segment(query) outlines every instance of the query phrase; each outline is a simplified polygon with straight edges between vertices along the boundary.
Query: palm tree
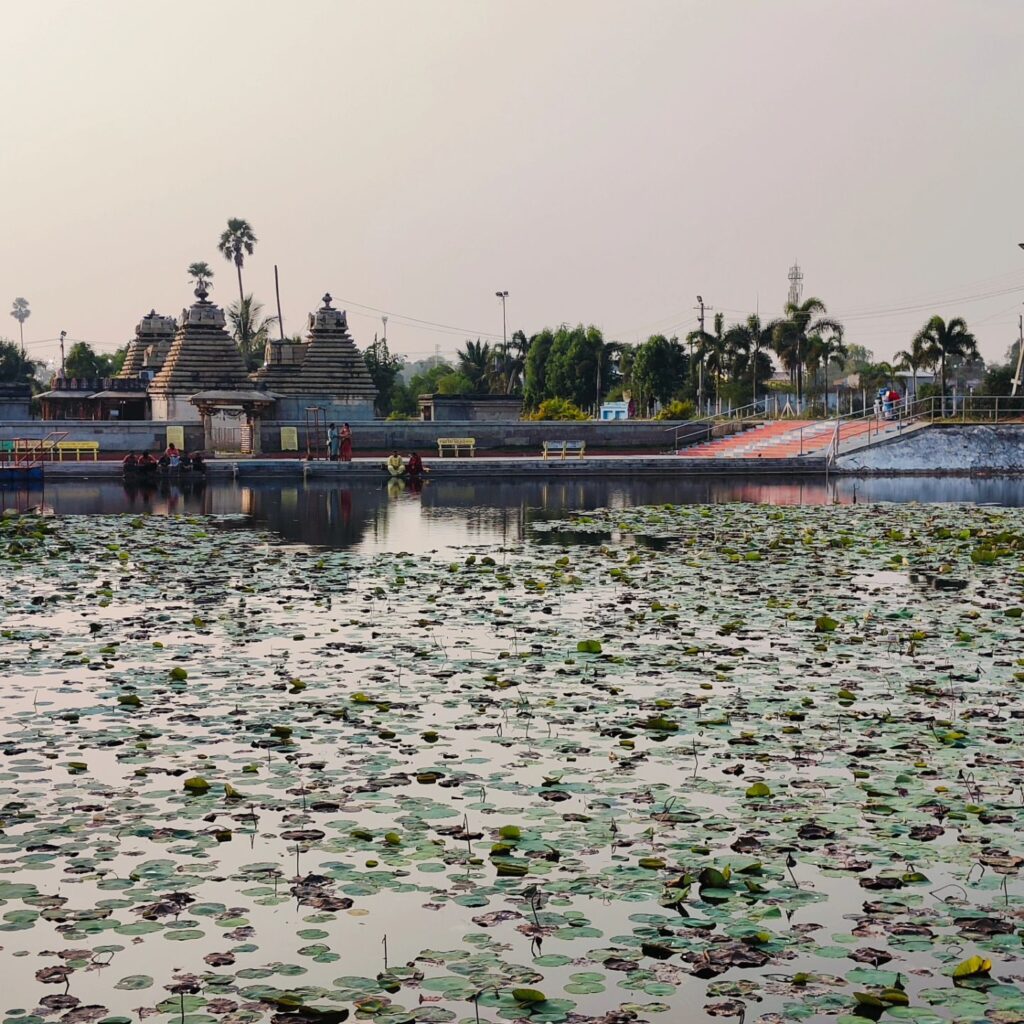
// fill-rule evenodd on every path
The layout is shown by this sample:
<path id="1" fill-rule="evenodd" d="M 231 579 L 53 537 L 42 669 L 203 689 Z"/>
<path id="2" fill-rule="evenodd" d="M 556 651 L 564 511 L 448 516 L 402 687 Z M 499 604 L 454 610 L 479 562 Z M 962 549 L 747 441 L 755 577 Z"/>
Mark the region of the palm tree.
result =
<path id="1" fill-rule="evenodd" d="M 714 319 L 714 334 L 699 330 L 690 332 L 686 340 L 695 350 L 695 358 L 701 372 L 700 379 L 703 384 L 703 371 L 714 375 L 715 385 L 716 409 L 719 404 L 721 377 L 727 370 L 729 359 L 729 346 L 726 341 L 724 329 L 724 316 L 720 313 L 716 313 Z M 698 394 L 698 408 L 703 402 L 703 392 L 701 388 Z"/>
<path id="2" fill-rule="evenodd" d="M 187 272 L 190 278 L 194 281 L 197 288 L 205 290 L 210 283 L 214 274 L 208 263 L 200 261 L 191 263 L 188 267 Z"/>
<path id="3" fill-rule="evenodd" d="M 740 355 L 745 356 L 751 371 L 752 401 L 757 402 L 757 380 L 759 356 L 760 352 L 771 347 L 773 334 L 773 325 L 763 325 L 758 314 L 751 314 L 745 324 L 734 324 L 726 333 L 726 341 L 733 353 L 733 366 L 738 365 Z"/>
<path id="4" fill-rule="evenodd" d="M 901 369 L 910 369 L 912 373 L 914 399 L 917 400 L 917 375 L 919 370 L 930 365 L 930 359 L 924 343 L 920 336 L 916 336 L 912 341 L 910 349 L 901 351 L 896 353 L 896 366 Z"/>
<path id="5" fill-rule="evenodd" d="M 823 315 L 828 312 L 822 300 L 812 297 L 798 304 L 787 303 L 785 309 L 785 319 L 773 323 L 773 343 L 778 354 L 791 373 L 795 373 L 798 406 L 802 406 L 803 390 L 803 366 L 809 351 L 811 337 L 834 336 L 842 337 L 843 329 L 839 322 Z"/>
<path id="6" fill-rule="evenodd" d="M 808 366 L 821 367 L 824 373 L 823 392 L 827 416 L 827 398 L 829 382 L 828 371 L 830 363 L 834 362 L 841 368 L 845 365 L 847 350 L 840 335 L 832 335 L 824 338 L 818 335 L 809 338 L 809 350 L 807 356 Z M 837 413 L 838 411 L 838 396 L 837 398 Z"/>
<path id="7" fill-rule="evenodd" d="M 241 303 L 232 303 L 227 311 L 234 335 L 247 369 L 251 372 L 263 364 L 265 350 L 270 328 L 278 321 L 276 316 L 262 317 L 263 305 L 255 300 L 251 294 L 243 297 Z"/>
<path id="8" fill-rule="evenodd" d="M 912 344 L 920 344 L 922 350 L 931 365 L 938 363 L 940 370 L 940 390 L 942 406 L 942 414 L 944 416 L 946 388 L 946 366 L 948 358 L 978 358 L 977 340 L 969 330 L 964 319 L 960 317 L 953 318 L 947 322 L 935 314 L 915 336 Z"/>
<path id="9" fill-rule="evenodd" d="M 489 343 L 478 341 L 466 341 L 463 349 L 457 353 L 458 365 L 458 372 L 464 375 L 472 384 L 473 393 L 487 393 L 490 389 L 490 384 L 495 366 L 494 354 Z"/>
<path id="10" fill-rule="evenodd" d="M 31 314 L 28 300 L 22 297 L 17 297 L 14 301 L 10 315 L 19 322 L 19 329 L 22 355 L 24 355 L 23 325 L 25 321 Z"/>
<path id="11" fill-rule="evenodd" d="M 233 218 L 228 220 L 226 229 L 222 234 L 218 243 L 218 251 L 229 261 L 234 262 L 237 271 L 240 296 L 240 302 L 244 304 L 245 298 L 242 283 L 242 270 L 245 254 L 252 255 L 257 239 L 250 224 L 244 219 Z"/>

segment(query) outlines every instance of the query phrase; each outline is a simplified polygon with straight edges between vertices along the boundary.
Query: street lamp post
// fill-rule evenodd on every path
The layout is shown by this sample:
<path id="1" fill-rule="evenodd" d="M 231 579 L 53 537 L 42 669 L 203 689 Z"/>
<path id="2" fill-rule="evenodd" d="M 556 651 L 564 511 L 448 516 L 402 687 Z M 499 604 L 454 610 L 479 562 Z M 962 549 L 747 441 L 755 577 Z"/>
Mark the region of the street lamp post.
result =
<path id="1" fill-rule="evenodd" d="M 1024 327 L 1022 327 L 1020 332 L 1021 336 L 1018 347 L 1018 354 L 1015 372 L 1012 383 L 1011 396 L 1015 397 L 1021 384 L 1022 364 L 1024 360 Z M 1018 243 L 1020 249 L 1024 249 L 1024 242 Z"/>
<path id="2" fill-rule="evenodd" d="M 506 301 L 509 294 L 507 290 L 500 290 L 495 292 L 496 297 L 500 299 L 502 304 L 503 322 L 503 367 L 506 374 L 506 392 L 510 391 L 511 383 L 509 378 L 508 365 L 507 327 L 506 312 Z"/>
<path id="3" fill-rule="evenodd" d="M 64 343 L 67 332 L 61 329 L 60 334 L 61 367 L 61 377 L 65 378 L 65 347 Z"/>

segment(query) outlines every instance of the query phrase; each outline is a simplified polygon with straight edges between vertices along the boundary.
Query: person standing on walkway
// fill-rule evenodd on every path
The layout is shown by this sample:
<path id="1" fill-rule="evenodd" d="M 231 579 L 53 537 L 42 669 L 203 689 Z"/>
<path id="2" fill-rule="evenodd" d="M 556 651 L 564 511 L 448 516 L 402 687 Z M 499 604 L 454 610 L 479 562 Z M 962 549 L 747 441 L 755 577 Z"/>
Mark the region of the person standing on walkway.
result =
<path id="1" fill-rule="evenodd" d="M 341 461 L 346 462 L 352 461 L 352 432 L 349 424 L 347 422 L 343 424 L 340 434 L 340 453 Z"/>
<path id="2" fill-rule="evenodd" d="M 327 441 L 330 461 L 337 461 L 339 457 L 340 445 L 340 437 L 339 432 L 335 424 L 331 423 L 328 427 L 327 434 Z"/>

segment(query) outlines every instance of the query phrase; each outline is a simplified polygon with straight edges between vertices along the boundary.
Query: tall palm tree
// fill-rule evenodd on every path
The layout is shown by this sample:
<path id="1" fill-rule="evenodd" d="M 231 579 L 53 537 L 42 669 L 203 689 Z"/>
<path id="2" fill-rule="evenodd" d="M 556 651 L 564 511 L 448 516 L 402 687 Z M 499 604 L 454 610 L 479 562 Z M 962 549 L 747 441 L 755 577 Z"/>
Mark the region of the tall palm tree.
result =
<path id="1" fill-rule="evenodd" d="M 795 374 L 798 405 L 802 405 L 803 391 L 803 368 L 809 349 L 810 337 L 842 336 L 843 328 L 839 322 L 826 316 L 827 308 L 821 299 L 811 297 L 798 304 L 787 303 L 785 309 L 785 319 L 773 323 L 773 342 L 776 350 L 785 365 Z"/>
<path id="2" fill-rule="evenodd" d="M 458 365 L 458 370 L 471 382 L 474 393 L 487 393 L 490 389 L 490 381 L 494 368 L 494 354 L 489 343 L 478 340 L 474 341 L 467 340 L 462 350 L 457 353 Z"/>
<path id="3" fill-rule="evenodd" d="M 951 358 L 978 358 L 977 340 L 969 330 L 964 319 L 956 316 L 947 322 L 937 314 L 929 319 L 921 330 L 915 336 L 913 343 L 919 343 L 931 364 L 939 363 L 940 371 L 942 412 L 944 416 L 946 388 L 946 361 Z"/>
<path id="4" fill-rule="evenodd" d="M 745 356 L 751 375 L 752 401 L 757 402 L 757 381 L 759 354 L 763 350 L 772 348 L 773 325 L 763 325 L 759 315 L 752 313 L 744 324 L 733 324 L 726 333 L 726 340 L 733 353 L 734 366 L 739 365 L 739 355 Z"/>
<path id="5" fill-rule="evenodd" d="M 221 235 L 218 245 L 218 251 L 230 262 L 234 262 L 237 271 L 240 296 L 240 302 L 244 304 L 245 298 L 242 282 L 242 268 L 244 264 L 244 256 L 253 254 L 257 239 L 250 224 L 244 219 L 233 218 L 228 220 L 226 229 Z"/>
<path id="6" fill-rule="evenodd" d="M 206 262 L 199 261 L 191 263 L 188 267 L 187 272 L 189 276 L 194 282 L 197 288 L 206 289 L 215 273 Z"/>
<path id="7" fill-rule="evenodd" d="M 22 297 L 17 297 L 13 303 L 10 315 L 19 322 L 19 329 L 22 356 L 24 351 L 23 325 L 25 321 L 31 314 L 28 300 Z"/>
<path id="8" fill-rule="evenodd" d="M 237 343 L 247 370 L 253 371 L 263 364 L 265 349 L 270 329 L 277 321 L 277 316 L 262 317 L 263 305 L 250 295 L 244 297 L 240 303 L 232 303 L 228 308 L 227 313 Z"/>
<path id="9" fill-rule="evenodd" d="M 716 313 L 714 319 L 714 333 L 698 330 L 688 333 L 686 340 L 693 348 L 696 362 L 700 371 L 700 380 L 705 373 L 713 375 L 715 382 L 716 409 L 720 399 L 721 376 L 727 372 L 729 360 L 729 347 L 725 337 L 724 318 L 721 313 Z M 698 395 L 698 408 L 702 404 L 703 395 L 702 388 Z"/>
<path id="10" fill-rule="evenodd" d="M 896 353 L 896 366 L 901 369 L 910 369 L 912 373 L 914 398 L 916 402 L 918 392 L 917 383 L 917 375 L 919 370 L 930 365 L 930 359 L 924 343 L 920 336 L 915 336 L 909 349 L 901 351 Z"/>
<path id="11" fill-rule="evenodd" d="M 813 335 L 809 340 L 809 348 L 807 356 L 807 364 L 815 368 L 822 367 L 824 375 L 823 392 L 827 416 L 827 398 L 829 382 L 828 372 L 830 363 L 835 363 L 841 368 L 845 365 L 847 350 L 840 334 L 823 337 L 818 335 Z"/>

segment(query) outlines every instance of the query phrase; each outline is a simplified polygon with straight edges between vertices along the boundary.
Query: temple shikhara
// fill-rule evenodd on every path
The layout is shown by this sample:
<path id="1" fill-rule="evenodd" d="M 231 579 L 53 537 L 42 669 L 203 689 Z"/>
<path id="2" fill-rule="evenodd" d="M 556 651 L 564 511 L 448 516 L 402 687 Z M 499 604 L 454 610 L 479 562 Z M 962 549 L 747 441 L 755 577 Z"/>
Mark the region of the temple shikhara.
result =
<path id="1" fill-rule="evenodd" d="M 241 451 L 259 452 L 260 421 L 301 422 L 313 408 L 327 421 L 353 421 L 373 419 L 376 390 L 364 360 L 348 330 L 346 311 L 333 308 L 331 294 L 324 295 L 321 307 L 309 315 L 306 339 L 267 340 L 263 366 L 248 374 L 240 350 L 228 331 L 224 310 L 209 300 L 204 282 L 195 289 L 195 302 L 183 310 L 178 321 L 152 310 L 141 319 L 127 348 L 125 362 L 117 377 L 99 380 L 54 377 L 50 390 L 40 395 L 43 419 L 152 420 L 179 423 L 203 421 L 208 447 L 215 448 L 229 437 L 241 437 Z"/>

